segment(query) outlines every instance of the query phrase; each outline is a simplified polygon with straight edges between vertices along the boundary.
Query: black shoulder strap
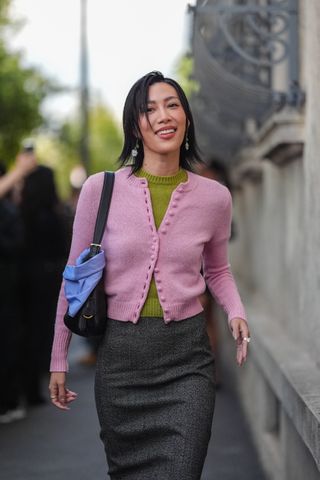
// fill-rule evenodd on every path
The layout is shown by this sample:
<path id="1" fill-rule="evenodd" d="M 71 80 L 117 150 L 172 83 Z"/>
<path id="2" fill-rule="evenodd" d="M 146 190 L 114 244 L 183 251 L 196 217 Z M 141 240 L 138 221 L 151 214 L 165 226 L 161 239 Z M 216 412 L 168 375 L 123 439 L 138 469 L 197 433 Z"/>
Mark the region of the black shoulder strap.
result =
<path id="1" fill-rule="evenodd" d="M 93 244 L 100 245 L 104 231 L 109 211 L 110 204 L 111 200 L 115 177 L 114 172 L 104 172 L 104 182 L 100 200 L 98 212 L 95 227 L 93 240 Z"/>

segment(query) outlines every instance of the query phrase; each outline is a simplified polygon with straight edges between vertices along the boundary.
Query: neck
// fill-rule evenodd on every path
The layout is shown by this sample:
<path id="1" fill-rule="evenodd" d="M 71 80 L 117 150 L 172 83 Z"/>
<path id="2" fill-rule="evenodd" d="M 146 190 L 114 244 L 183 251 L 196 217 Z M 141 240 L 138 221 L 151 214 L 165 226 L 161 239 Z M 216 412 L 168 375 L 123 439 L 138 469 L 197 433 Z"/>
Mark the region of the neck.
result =
<path id="1" fill-rule="evenodd" d="M 163 155 L 152 152 L 145 152 L 145 154 L 142 166 L 144 170 L 152 175 L 159 176 L 172 176 L 179 172 L 180 167 L 179 162 L 179 158 L 180 152 L 172 152 L 168 154 Z"/>

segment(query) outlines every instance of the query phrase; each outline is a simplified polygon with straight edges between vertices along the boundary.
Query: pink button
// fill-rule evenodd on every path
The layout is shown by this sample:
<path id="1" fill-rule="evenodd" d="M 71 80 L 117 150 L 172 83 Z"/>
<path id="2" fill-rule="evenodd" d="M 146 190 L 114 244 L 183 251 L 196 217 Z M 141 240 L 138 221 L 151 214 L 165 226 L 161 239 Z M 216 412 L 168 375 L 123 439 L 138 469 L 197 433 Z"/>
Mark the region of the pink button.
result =
<path id="1" fill-rule="evenodd" d="M 154 246 L 156 245 L 152 245 L 151 249 L 154 251 L 156 247 Z"/>
<path id="2" fill-rule="evenodd" d="M 164 234 L 166 234 L 167 233 L 165 229 L 162 229 L 161 233 Z"/>
<path id="3" fill-rule="evenodd" d="M 169 225 L 170 223 L 167 219 L 165 222 L 165 225 Z"/>
<path id="4" fill-rule="evenodd" d="M 163 302 L 165 302 L 167 300 L 163 297 L 162 297 L 159 299 Z"/>
<path id="5" fill-rule="evenodd" d="M 158 284 L 162 283 L 162 280 L 157 278 L 157 283 L 160 283 Z"/>
<path id="6" fill-rule="evenodd" d="M 169 311 L 166 307 L 164 310 L 165 313 L 168 313 Z"/>
<path id="7" fill-rule="evenodd" d="M 162 287 L 158 287 L 158 291 L 161 292 L 163 291 Z"/>
<path id="8" fill-rule="evenodd" d="M 172 206 L 174 208 L 178 207 L 177 206 L 177 203 L 173 203 Z"/>
<path id="9" fill-rule="evenodd" d="M 150 259 L 153 260 L 154 260 L 155 256 L 153 255 L 151 255 Z"/>
<path id="10" fill-rule="evenodd" d="M 156 243 L 157 242 L 157 238 L 155 236 L 153 239 L 153 243 Z"/>
<path id="11" fill-rule="evenodd" d="M 174 212 L 173 211 L 169 211 L 169 216 L 174 216 Z"/>
<path id="12" fill-rule="evenodd" d="M 157 268 L 155 268 L 154 271 L 155 273 L 159 273 L 159 269 Z"/>

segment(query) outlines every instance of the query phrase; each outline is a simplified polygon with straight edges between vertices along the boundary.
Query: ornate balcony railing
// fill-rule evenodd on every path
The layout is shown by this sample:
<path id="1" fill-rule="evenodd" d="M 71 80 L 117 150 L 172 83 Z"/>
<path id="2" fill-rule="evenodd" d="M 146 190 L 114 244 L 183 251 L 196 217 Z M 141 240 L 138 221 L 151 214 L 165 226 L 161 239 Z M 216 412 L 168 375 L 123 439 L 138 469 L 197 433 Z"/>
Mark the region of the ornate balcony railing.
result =
<path id="1" fill-rule="evenodd" d="M 197 6 L 189 7 L 194 16 L 192 45 L 195 63 L 195 77 L 200 83 L 200 93 L 194 97 L 192 102 L 199 127 L 200 141 L 207 155 L 208 149 L 216 149 L 212 154 L 230 158 L 240 146 L 249 142 L 248 125 L 251 121 L 256 124 L 261 123 L 271 112 L 285 104 L 298 107 L 304 103 L 304 95 L 299 86 L 298 8 L 298 0 L 203 0 L 197 2 Z M 282 80 L 280 89 L 275 74 L 281 72 Z"/>

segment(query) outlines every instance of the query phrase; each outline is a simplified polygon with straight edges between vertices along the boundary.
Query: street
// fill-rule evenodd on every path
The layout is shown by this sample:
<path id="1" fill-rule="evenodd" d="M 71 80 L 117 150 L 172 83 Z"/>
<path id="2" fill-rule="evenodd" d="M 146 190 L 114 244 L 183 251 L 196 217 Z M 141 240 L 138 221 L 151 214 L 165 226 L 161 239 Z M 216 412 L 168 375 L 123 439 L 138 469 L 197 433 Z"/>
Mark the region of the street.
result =
<path id="1" fill-rule="evenodd" d="M 29 410 L 26 419 L 6 425 L 0 425 L 0 480 L 86 480 L 90 479 L 101 480 L 108 479 L 103 447 L 98 435 L 99 428 L 95 410 L 93 391 L 94 368 L 78 366 L 77 359 L 81 352 L 81 341 L 77 338 L 71 349 L 70 356 L 71 372 L 69 376 L 69 387 L 78 393 L 78 398 L 69 412 L 59 411 L 49 404 Z M 265 480 L 238 401 L 228 383 L 225 372 L 225 376 L 222 387 L 217 393 L 216 406 L 211 440 L 201 480 Z"/>

